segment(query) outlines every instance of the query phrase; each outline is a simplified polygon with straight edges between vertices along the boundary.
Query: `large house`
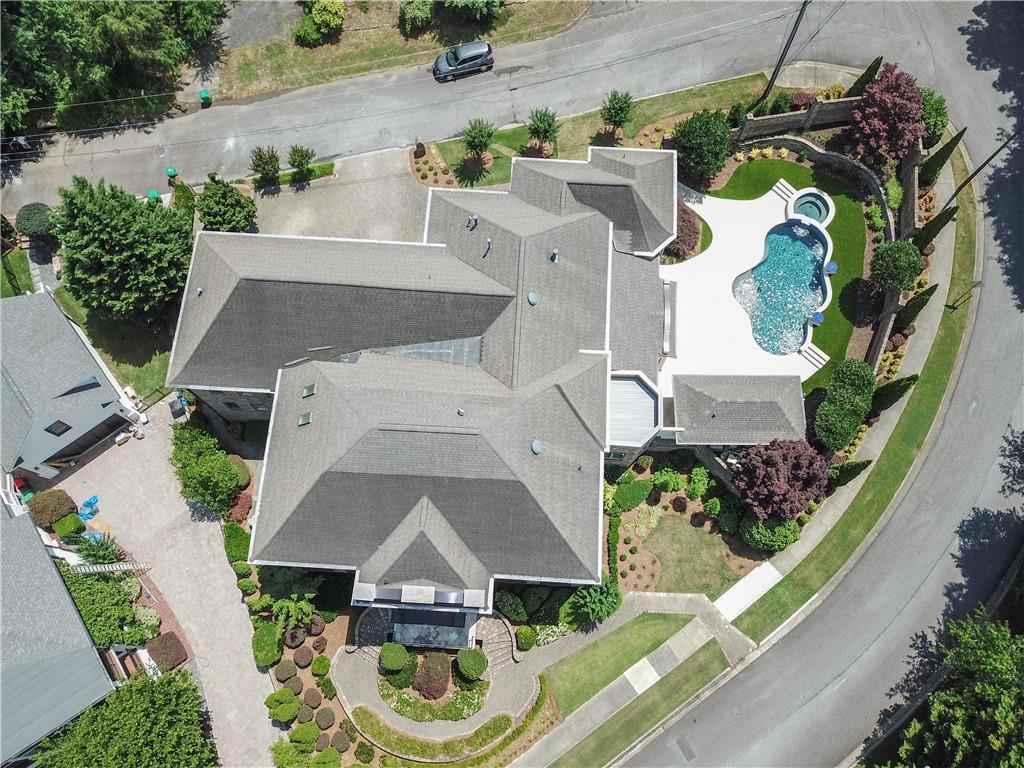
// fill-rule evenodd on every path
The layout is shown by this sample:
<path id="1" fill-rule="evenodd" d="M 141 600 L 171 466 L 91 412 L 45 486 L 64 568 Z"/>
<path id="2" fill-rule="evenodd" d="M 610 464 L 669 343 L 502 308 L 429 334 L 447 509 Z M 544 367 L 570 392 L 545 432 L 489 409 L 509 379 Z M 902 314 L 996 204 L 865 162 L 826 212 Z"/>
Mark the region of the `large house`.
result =
<path id="1" fill-rule="evenodd" d="M 577 584 L 600 581 L 602 482 L 605 461 L 626 463 L 647 447 L 685 443 L 684 428 L 702 432 L 701 445 L 730 444 L 726 429 L 707 424 L 717 409 L 742 418 L 756 395 L 737 383 L 680 382 L 678 396 L 665 398 L 656 386 L 661 361 L 675 354 L 674 285 L 661 279 L 658 256 L 676 234 L 676 163 L 673 151 L 591 148 L 587 162 L 515 158 L 510 192 L 431 189 L 422 243 L 378 242 L 203 232 L 196 242 L 169 367 L 168 386 L 190 389 L 204 405 L 231 421 L 270 420 L 267 450 L 256 503 L 250 560 L 255 563 L 354 571 L 353 604 L 490 613 L 495 579 Z M 772 409 L 777 430 L 802 432 L 802 411 Z M 759 442 L 772 430 L 744 426 L 744 437 Z"/>
<path id="2" fill-rule="evenodd" d="M 6 473 L 33 475 L 51 480 L 98 442 L 138 420 L 139 416 L 81 330 L 61 312 L 50 293 L 44 292 L 7 298 L 0 302 L 0 333 L 2 337 L 3 358 L 0 364 L 0 403 L 2 407 L 0 426 L 0 465 Z"/>

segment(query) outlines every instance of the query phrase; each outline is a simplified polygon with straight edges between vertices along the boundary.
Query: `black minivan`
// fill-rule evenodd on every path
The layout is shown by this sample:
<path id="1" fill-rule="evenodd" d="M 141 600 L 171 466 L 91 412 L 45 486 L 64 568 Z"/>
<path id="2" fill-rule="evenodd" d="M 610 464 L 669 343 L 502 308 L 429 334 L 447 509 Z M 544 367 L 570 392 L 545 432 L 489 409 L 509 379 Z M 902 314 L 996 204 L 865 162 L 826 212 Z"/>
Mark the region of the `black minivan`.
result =
<path id="1" fill-rule="evenodd" d="M 433 75 L 437 81 L 452 81 L 458 76 L 491 70 L 494 62 L 492 46 L 487 41 L 476 41 L 455 46 L 437 57 L 433 66 Z"/>

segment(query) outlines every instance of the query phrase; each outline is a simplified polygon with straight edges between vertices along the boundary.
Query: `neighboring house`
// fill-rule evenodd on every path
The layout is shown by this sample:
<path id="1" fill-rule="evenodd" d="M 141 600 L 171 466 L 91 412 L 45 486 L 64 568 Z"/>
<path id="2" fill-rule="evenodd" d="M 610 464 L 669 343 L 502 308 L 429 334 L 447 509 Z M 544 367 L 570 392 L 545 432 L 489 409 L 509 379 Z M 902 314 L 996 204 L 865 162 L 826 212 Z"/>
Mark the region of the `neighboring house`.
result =
<path id="1" fill-rule="evenodd" d="M 0 330 L 3 353 L 0 365 L 0 400 L 2 404 L 2 422 L 0 426 L 0 464 L 7 473 L 35 475 L 48 479 L 55 477 L 92 446 L 139 417 L 81 330 L 63 314 L 49 292 L 6 298 L 0 305 Z"/>
<path id="2" fill-rule="evenodd" d="M 202 232 L 197 238 L 169 367 L 168 386 L 190 389 L 205 406 L 231 421 L 271 419 L 267 447 L 255 508 L 250 560 L 256 563 L 354 571 L 353 604 L 490 613 L 495 579 L 553 583 L 596 583 L 601 577 L 602 480 L 605 460 L 623 463 L 652 444 L 675 448 L 681 431 L 672 415 L 680 397 L 663 400 L 656 387 L 660 362 L 675 352 L 674 285 L 660 279 L 658 254 L 676 235 L 676 159 L 671 151 L 591 148 L 587 162 L 514 158 L 510 192 L 431 189 L 422 244 Z"/>
<path id="3" fill-rule="evenodd" d="M 7 766 L 32 765 L 31 754 L 39 741 L 114 691 L 114 684 L 30 516 L 9 517 L 6 503 L 0 515 L 0 625 L 3 629 L 0 654 L 0 764 Z"/>

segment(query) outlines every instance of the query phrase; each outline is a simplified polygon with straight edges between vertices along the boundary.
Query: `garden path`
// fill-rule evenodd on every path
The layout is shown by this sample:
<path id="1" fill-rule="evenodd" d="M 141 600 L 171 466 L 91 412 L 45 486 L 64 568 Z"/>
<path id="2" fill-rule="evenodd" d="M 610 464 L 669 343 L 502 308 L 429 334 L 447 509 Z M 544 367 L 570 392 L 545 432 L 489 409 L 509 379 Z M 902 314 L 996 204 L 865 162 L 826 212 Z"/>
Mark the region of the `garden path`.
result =
<path id="1" fill-rule="evenodd" d="M 262 701 L 272 690 L 271 680 L 254 666 L 250 644 L 252 626 L 224 553 L 220 523 L 190 509 L 180 495 L 178 481 L 169 463 L 171 420 L 166 399 L 147 411 L 151 423 L 141 428 L 147 437 L 101 450 L 57 483 L 79 503 L 93 495 L 99 496 L 99 513 L 93 521 L 97 529 L 113 533 L 134 558 L 153 564 L 149 576 L 155 582 L 177 618 L 195 654 L 223 768 L 250 768 L 273 765 L 267 749 L 281 733 L 268 719 Z"/>

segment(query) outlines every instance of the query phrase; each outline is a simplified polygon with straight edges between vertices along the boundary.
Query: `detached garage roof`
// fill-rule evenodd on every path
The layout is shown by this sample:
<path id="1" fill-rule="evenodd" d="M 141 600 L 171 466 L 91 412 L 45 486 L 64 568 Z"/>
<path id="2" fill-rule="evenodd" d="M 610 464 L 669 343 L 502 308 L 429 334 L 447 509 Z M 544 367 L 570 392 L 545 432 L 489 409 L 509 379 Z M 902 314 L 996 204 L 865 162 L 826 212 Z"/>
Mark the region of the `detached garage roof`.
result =
<path id="1" fill-rule="evenodd" d="M 786 440 L 804 439 L 806 430 L 801 382 L 798 376 L 782 376 L 683 375 L 673 377 L 675 426 L 682 429 L 676 436 L 677 445 L 747 445 L 768 443 L 775 439 Z"/>
<path id="2" fill-rule="evenodd" d="M 2 579 L 2 645 L 0 651 L 2 718 L 0 725 L 0 763 L 13 758 L 109 694 L 114 688 L 60 574 L 45 548 L 29 514 L 13 518 L 3 516 L 0 522 L 0 536 Z"/>

